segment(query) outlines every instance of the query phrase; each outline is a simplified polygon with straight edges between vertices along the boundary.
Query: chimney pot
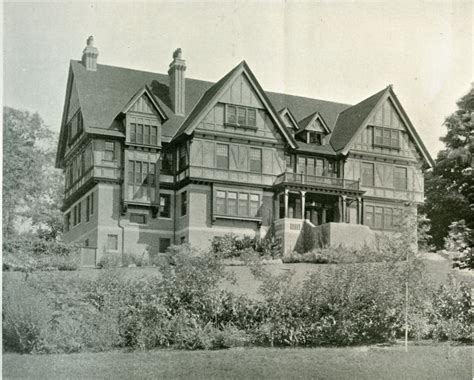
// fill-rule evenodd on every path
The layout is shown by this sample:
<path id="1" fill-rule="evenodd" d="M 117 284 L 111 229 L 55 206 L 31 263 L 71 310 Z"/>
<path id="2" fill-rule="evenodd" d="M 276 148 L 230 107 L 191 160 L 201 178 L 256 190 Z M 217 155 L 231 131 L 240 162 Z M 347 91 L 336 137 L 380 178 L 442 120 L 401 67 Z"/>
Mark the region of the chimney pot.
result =
<path id="1" fill-rule="evenodd" d="M 185 74 L 186 66 L 185 61 L 182 57 L 182 51 L 180 47 L 173 52 L 173 61 L 170 63 L 168 72 L 169 78 L 169 85 L 170 97 L 173 110 L 175 114 L 181 116 L 185 116 Z"/>
<path id="2" fill-rule="evenodd" d="M 88 71 L 96 71 L 97 67 L 97 58 L 99 53 L 97 48 L 93 46 L 94 40 L 93 36 L 89 36 L 89 37 L 86 42 L 86 46 L 83 51 L 82 60 L 82 62 Z"/>

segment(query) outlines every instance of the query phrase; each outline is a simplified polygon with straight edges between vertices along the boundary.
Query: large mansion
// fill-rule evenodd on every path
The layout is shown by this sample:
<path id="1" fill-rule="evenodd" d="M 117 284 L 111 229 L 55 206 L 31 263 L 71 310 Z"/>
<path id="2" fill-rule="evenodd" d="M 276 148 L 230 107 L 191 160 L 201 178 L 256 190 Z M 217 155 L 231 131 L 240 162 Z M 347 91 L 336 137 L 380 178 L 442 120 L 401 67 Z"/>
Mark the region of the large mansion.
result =
<path id="1" fill-rule="evenodd" d="M 83 258 L 84 264 L 95 265 L 104 254 L 142 253 L 151 245 L 164 252 L 169 245 L 187 242 L 198 247 L 209 247 L 211 238 L 231 232 L 237 235 L 264 236 L 271 226 L 282 239 L 285 253 L 292 251 L 304 223 L 309 223 L 321 236 L 319 244 L 361 244 L 377 231 L 391 231 L 402 208 L 408 203 L 414 207 L 424 200 L 423 171 L 434 163 L 390 85 L 355 105 L 345 104 L 265 91 L 244 60 L 214 83 L 186 78 L 186 63 L 179 48 L 174 52 L 167 75 L 97 64 L 98 51 L 90 37 L 81 60 L 70 62 L 65 102 L 56 163 L 65 173 L 65 193 L 63 206 L 65 225 L 64 239 L 91 248 L 92 255 Z"/>

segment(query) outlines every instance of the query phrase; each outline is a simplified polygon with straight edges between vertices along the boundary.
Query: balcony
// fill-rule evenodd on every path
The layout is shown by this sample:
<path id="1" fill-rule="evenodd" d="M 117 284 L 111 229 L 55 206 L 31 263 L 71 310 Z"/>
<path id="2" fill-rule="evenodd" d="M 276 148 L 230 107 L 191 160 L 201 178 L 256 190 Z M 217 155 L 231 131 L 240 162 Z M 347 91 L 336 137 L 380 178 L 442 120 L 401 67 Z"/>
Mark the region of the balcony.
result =
<path id="1" fill-rule="evenodd" d="M 318 176 L 308 175 L 300 173 L 284 172 L 277 177 L 274 183 L 275 186 L 281 184 L 300 185 L 304 185 L 317 187 L 321 187 L 333 189 L 340 189 L 356 191 L 360 191 L 359 185 L 359 181 L 346 179 L 342 178 L 322 176 Z"/>
<path id="2" fill-rule="evenodd" d="M 232 182 L 239 184 L 262 185 L 272 186 L 275 176 L 270 174 L 257 173 L 244 171 L 231 170 L 214 168 L 195 166 L 191 165 L 177 176 L 177 180 L 179 181 L 187 177 L 195 179 L 206 180 Z"/>

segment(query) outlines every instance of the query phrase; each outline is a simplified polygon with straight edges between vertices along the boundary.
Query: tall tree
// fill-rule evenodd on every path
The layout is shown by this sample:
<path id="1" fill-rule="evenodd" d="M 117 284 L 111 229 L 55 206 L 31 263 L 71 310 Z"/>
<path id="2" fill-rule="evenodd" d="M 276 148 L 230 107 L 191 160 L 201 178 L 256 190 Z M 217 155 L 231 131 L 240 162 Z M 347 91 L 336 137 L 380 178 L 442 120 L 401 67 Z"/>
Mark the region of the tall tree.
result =
<path id="1" fill-rule="evenodd" d="M 4 237 L 8 237 L 18 232 L 19 223 L 25 222 L 31 225 L 36 230 L 40 230 L 54 238 L 61 229 L 60 224 L 61 218 L 59 210 L 62 195 L 61 180 L 62 175 L 54 166 L 54 134 L 44 123 L 37 113 L 32 114 L 26 111 L 17 110 L 9 107 L 4 107 L 3 124 L 3 231 Z"/>
<path id="2" fill-rule="evenodd" d="M 473 168 L 474 146 L 474 87 L 457 102 L 458 109 L 445 120 L 444 124 L 447 129 L 447 134 L 440 139 L 445 143 L 446 148 L 438 153 L 434 169 L 426 175 L 426 200 L 423 210 L 431 220 L 431 234 L 433 238 L 433 243 L 439 248 L 443 247 L 444 239 L 448 233 L 448 227 L 454 221 L 465 220 L 468 227 L 474 229 L 474 179 Z"/>

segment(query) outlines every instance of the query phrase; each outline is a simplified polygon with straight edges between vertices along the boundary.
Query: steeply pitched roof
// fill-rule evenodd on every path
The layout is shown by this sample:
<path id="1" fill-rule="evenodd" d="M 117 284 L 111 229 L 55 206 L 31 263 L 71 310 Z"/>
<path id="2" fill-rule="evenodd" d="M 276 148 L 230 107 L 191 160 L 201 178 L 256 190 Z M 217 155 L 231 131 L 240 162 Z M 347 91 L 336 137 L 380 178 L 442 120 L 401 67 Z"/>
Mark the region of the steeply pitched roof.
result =
<path id="1" fill-rule="evenodd" d="M 326 124 L 326 123 L 323 117 L 318 113 L 320 112 L 315 112 L 304 119 L 300 121 L 299 120 L 300 130 L 296 133 L 299 133 L 307 128 L 315 119 L 319 118 L 320 121 L 323 127 L 326 131 L 326 133 L 331 133 L 331 131 Z"/>
<path id="2" fill-rule="evenodd" d="M 335 151 L 340 151 L 346 146 L 367 118 L 371 112 L 382 98 L 388 89 L 387 87 L 359 103 L 341 112 L 338 117 L 330 139 L 330 143 Z"/>
<path id="3" fill-rule="evenodd" d="M 336 156 L 337 154 L 331 146 L 330 144 L 321 145 L 311 144 L 310 144 L 303 142 L 298 141 L 298 145 L 297 152 L 306 153 L 317 153 L 332 156 Z"/>

